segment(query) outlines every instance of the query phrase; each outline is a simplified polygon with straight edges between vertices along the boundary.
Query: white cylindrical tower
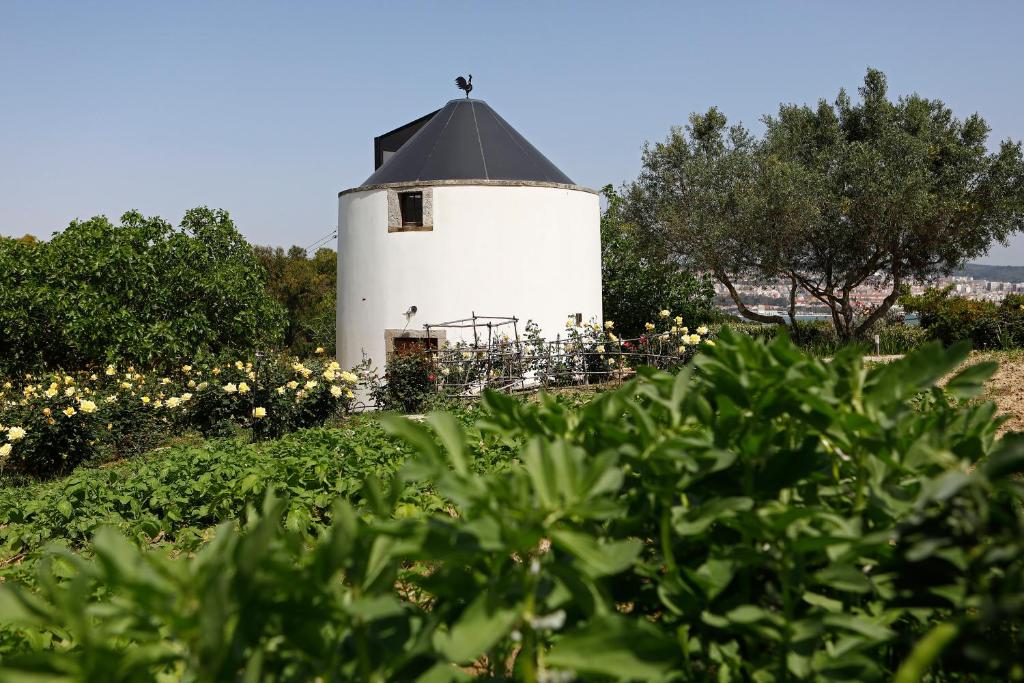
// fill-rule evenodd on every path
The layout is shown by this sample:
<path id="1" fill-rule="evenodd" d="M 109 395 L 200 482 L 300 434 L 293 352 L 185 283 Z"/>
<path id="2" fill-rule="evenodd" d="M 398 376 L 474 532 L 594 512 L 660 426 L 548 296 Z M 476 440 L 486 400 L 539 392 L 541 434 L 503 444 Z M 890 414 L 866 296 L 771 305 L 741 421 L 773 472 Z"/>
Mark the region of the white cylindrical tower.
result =
<path id="1" fill-rule="evenodd" d="M 520 334 L 531 319 L 548 339 L 563 333 L 568 317 L 601 318 L 600 214 L 597 194 L 572 182 L 482 101 L 463 99 L 450 101 L 444 108 L 413 123 L 420 126 L 361 186 L 339 193 L 338 269 L 338 357 L 344 367 L 352 367 L 367 359 L 379 369 L 400 344 L 415 344 L 426 335 L 423 327 L 477 315 L 518 317 Z M 443 341 L 472 340 L 472 330 L 433 330 Z"/>

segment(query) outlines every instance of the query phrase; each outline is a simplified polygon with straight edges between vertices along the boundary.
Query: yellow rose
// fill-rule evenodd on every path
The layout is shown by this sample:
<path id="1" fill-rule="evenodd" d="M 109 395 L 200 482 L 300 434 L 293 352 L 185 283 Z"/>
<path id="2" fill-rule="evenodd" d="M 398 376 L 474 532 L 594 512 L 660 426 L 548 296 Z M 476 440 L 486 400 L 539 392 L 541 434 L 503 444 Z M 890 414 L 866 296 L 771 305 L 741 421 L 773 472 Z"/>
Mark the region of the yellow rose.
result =
<path id="1" fill-rule="evenodd" d="M 198 384 L 196 388 L 201 391 L 201 390 L 205 390 L 208 386 L 208 383 L 204 381 L 199 384 Z"/>
<path id="2" fill-rule="evenodd" d="M 323 347 L 318 347 L 320 346 L 316 347 L 315 352 L 317 354 L 323 354 L 325 351 Z"/>
<path id="3" fill-rule="evenodd" d="M 192 399 L 193 395 L 192 393 L 187 392 L 182 394 L 181 399 L 184 403 L 184 401 L 188 401 Z"/>
<path id="4" fill-rule="evenodd" d="M 338 398 L 343 394 L 341 387 L 335 385 L 330 387 L 330 392 L 333 397 Z"/>
<path id="5" fill-rule="evenodd" d="M 662 309 L 659 313 L 660 318 L 668 318 L 670 315 L 670 311 L 666 309 Z"/>
<path id="6" fill-rule="evenodd" d="M 71 417 L 75 415 L 77 411 L 76 411 L 73 407 L 69 406 L 63 411 L 62 411 L 67 417 Z"/>
<path id="7" fill-rule="evenodd" d="M 298 383 L 293 380 L 288 382 L 286 386 L 290 389 L 294 390 L 298 387 Z"/>
<path id="8" fill-rule="evenodd" d="M 187 364 L 184 364 L 181 369 L 184 373 L 188 373 L 192 370 L 192 366 Z"/>
<path id="9" fill-rule="evenodd" d="M 676 316 L 674 320 L 677 326 L 681 326 L 683 322 L 683 320 L 682 316 Z"/>
<path id="10" fill-rule="evenodd" d="M 65 389 L 64 394 L 66 397 L 70 397 L 74 395 L 76 390 L 74 386 L 70 386 Z"/>
<path id="11" fill-rule="evenodd" d="M 328 368 L 323 371 L 322 376 L 327 380 L 332 382 L 335 378 L 335 372 L 329 368 Z"/>
<path id="12" fill-rule="evenodd" d="M 53 398 L 58 393 L 56 389 L 51 387 L 45 392 L 46 397 L 49 398 Z"/>
<path id="13" fill-rule="evenodd" d="M 223 391 L 229 394 L 234 393 L 238 391 L 238 386 L 233 383 L 228 383 L 222 387 Z"/>
<path id="14" fill-rule="evenodd" d="M 176 408 L 181 403 L 181 399 L 177 397 L 169 397 L 166 402 L 166 406 L 169 408 Z"/>
<path id="15" fill-rule="evenodd" d="M 344 371 L 340 373 L 341 379 L 347 383 L 354 384 L 358 382 L 358 375 L 348 371 Z"/>
<path id="16" fill-rule="evenodd" d="M 235 364 L 236 369 L 241 370 L 245 369 L 245 365 L 240 361 L 236 361 Z"/>
<path id="17" fill-rule="evenodd" d="M 341 367 L 340 365 L 337 361 L 333 361 L 329 363 L 328 368 L 334 371 L 340 371 Z"/>
<path id="18" fill-rule="evenodd" d="M 604 322 L 604 326 L 606 330 L 610 330 L 614 329 L 614 322 L 611 320 L 607 320 Z"/>
<path id="19" fill-rule="evenodd" d="M 116 374 L 116 368 L 112 365 L 108 365 L 106 369 L 105 370 L 105 375 L 110 376 L 112 376 Z"/>
<path id="20" fill-rule="evenodd" d="M 250 389 L 249 385 L 245 382 L 239 383 L 237 388 L 239 393 L 242 394 L 249 393 Z"/>
<path id="21" fill-rule="evenodd" d="M 318 385 L 318 382 L 314 380 L 310 380 L 304 385 L 306 390 L 311 390 L 315 389 Z"/>
<path id="22" fill-rule="evenodd" d="M 150 403 L 150 399 L 148 396 L 144 396 L 140 399 L 143 404 L 148 404 Z"/>
<path id="23" fill-rule="evenodd" d="M 263 407 L 256 407 L 253 411 L 253 418 L 260 419 L 266 417 L 266 409 Z"/>
<path id="24" fill-rule="evenodd" d="M 14 442 L 20 440 L 25 437 L 26 431 L 23 427 L 14 426 L 9 428 L 7 435 L 9 441 Z"/>
<path id="25" fill-rule="evenodd" d="M 715 346 L 715 342 L 713 340 L 709 339 L 705 339 L 704 342 L 706 345 L 711 346 Z"/>
<path id="26" fill-rule="evenodd" d="M 95 412 L 97 409 L 97 405 L 93 401 L 89 400 L 82 400 L 79 405 L 82 412 L 87 414 Z"/>
<path id="27" fill-rule="evenodd" d="M 709 330 L 707 326 L 701 325 L 696 330 L 697 334 L 702 335 L 706 335 L 708 334 Z"/>
<path id="28" fill-rule="evenodd" d="M 10 455 L 13 449 L 11 443 L 7 443 L 0 446 L 0 458 L 5 458 Z"/>
<path id="29" fill-rule="evenodd" d="M 645 328 L 647 331 L 651 331 L 655 329 L 655 325 L 651 322 L 647 322 L 646 324 L 645 322 Z"/>
<path id="30" fill-rule="evenodd" d="M 596 352 L 599 353 L 605 353 L 605 349 L 604 345 L 597 345 L 596 348 Z"/>

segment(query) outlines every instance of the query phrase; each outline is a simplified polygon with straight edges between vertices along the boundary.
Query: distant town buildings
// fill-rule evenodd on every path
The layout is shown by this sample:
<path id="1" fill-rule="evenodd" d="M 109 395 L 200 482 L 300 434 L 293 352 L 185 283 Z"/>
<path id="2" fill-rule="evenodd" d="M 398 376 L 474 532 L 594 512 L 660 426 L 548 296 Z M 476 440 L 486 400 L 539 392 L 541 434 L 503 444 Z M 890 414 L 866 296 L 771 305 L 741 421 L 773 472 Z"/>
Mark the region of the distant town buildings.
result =
<path id="1" fill-rule="evenodd" d="M 911 293 L 917 295 L 924 293 L 927 289 L 951 286 L 954 294 L 972 300 L 999 302 L 1009 293 L 1024 293 L 1024 282 L 1002 282 L 975 278 L 969 275 L 956 275 L 936 279 L 925 284 L 914 284 L 910 286 Z M 788 315 L 790 283 L 787 279 L 769 283 L 737 280 L 734 285 L 742 300 L 750 308 L 762 314 Z M 850 294 L 855 307 L 866 308 L 880 304 L 891 290 L 880 282 L 871 282 L 857 288 Z M 801 288 L 797 293 L 797 318 L 807 320 L 830 317 L 829 309 L 823 304 Z M 722 284 L 715 283 L 716 301 L 720 309 L 738 316 L 738 311 L 727 290 Z"/>

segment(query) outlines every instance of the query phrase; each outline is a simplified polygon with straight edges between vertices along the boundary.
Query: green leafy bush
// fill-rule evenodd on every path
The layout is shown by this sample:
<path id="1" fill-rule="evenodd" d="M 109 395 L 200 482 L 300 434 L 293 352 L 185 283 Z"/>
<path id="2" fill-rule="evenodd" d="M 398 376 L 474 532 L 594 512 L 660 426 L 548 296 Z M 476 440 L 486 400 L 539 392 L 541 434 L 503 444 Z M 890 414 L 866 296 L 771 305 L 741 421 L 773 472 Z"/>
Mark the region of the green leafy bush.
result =
<path id="1" fill-rule="evenodd" d="M 728 332 L 678 376 L 654 371 L 577 409 L 548 397 L 532 404 L 489 393 L 480 430 L 467 434 L 452 416 L 432 415 L 427 426 L 393 417 L 386 424 L 420 453 L 384 484 L 369 475 L 356 502 L 339 501 L 324 521 L 294 517 L 283 502 L 270 497 L 242 532 L 227 522 L 192 559 L 137 549 L 111 532 L 97 534 L 92 560 L 57 549 L 40 565 L 36 593 L 12 581 L 0 586 L 0 618 L 7 626 L 0 677 L 60 675 L 72 680 L 126 680 L 161 676 L 208 680 L 490 680 L 879 681 L 883 680 L 1004 681 L 1024 677 L 1017 653 L 1024 607 L 1023 436 L 998 438 L 994 405 L 957 400 L 976 396 L 992 365 L 976 365 L 935 386 L 966 358 L 967 348 L 931 345 L 897 363 L 867 368 L 856 353 L 842 350 L 829 363 L 805 356 L 783 338 L 766 345 Z M 479 463 L 480 447 L 495 440 L 518 452 L 511 464 Z M 441 497 L 444 510 L 408 508 L 409 493 L 428 490 Z"/>
<path id="2" fill-rule="evenodd" d="M 641 232 L 623 212 L 623 199 L 608 186 L 602 191 L 609 204 L 601 219 L 603 316 L 616 322 L 618 332 L 626 338 L 638 336 L 643 333 L 645 323 L 656 319 L 659 311 L 666 308 L 683 317 L 688 325 L 695 326 L 720 319 L 721 315 L 713 305 L 714 289 L 710 276 L 695 274 L 684 268 L 677 259 L 653 243 L 650 234 Z"/>
<path id="3" fill-rule="evenodd" d="M 878 336 L 877 352 L 884 354 L 905 354 L 921 346 L 929 340 L 927 332 L 917 325 L 908 325 L 901 319 L 880 321 L 869 332 L 868 338 L 852 345 L 865 353 L 874 354 L 876 350 L 873 337 Z M 817 355 L 832 355 L 848 344 L 841 343 L 831 324 L 825 321 L 797 321 L 797 330 L 790 329 L 789 333 L 800 348 Z M 773 339 L 785 328 L 781 326 L 746 322 L 730 322 L 723 325 L 737 332 L 753 338 L 767 341 Z"/>
<path id="4" fill-rule="evenodd" d="M 937 339 L 948 345 L 961 341 L 970 341 L 975 349 L 1007 349 L 1024 347 L 1024 295 L 1010 294 L 999 304 L 987 301 L 977 301 L 955 296 L 951 287 L 940 289 L 931 289 L 919 296 L 905 296 L 900 301 L 906 309 L 919 314 L 922 326 L 933 339 Z"/>
<path id="5" fill-rule="evenodd" d="M 224 211 L 199 208 L 187 211 L 178 231 L 162 219 L 128 211 L 117 226 L 103 217 L 74 222 L 47 242 L 0 239 L 0 373 L 21 373 L 42 368 L 98 366 L 121 361 L 150 366 L 226 351 L 248 351 L 278 343 L 284 323 L 283 310 L 264 289 L 265 274 L 252 250 Z"/>
<path id="6" fill-rule="evenodd" d="M 432 358 L 427 354 L 410 353 L 396 354 L 387 359 L 384 378 L 374 378 L 371 383 L 370 394 L 374 404 L 379 410 L 413 413 L 419 412 L 427 401 L 435 392 L 436 377 Z"/>

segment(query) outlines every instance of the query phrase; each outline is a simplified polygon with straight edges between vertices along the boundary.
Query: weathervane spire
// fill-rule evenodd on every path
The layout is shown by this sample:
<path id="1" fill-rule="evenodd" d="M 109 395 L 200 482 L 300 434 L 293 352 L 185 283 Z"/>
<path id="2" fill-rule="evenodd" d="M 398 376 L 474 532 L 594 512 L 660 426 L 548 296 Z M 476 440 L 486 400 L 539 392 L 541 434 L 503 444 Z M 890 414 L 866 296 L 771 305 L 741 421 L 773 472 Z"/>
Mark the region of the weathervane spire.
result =
<path id="1" fill-rule="evenodd" d="M 465 77 L 460 76 L 455 79 L 455 82 L 458 88 L 465 91 L 467 100 L 469 97 L 469 93 L 473 90 L 472 79 L 472 74 L 468 74 L 468 81 Z"/>

